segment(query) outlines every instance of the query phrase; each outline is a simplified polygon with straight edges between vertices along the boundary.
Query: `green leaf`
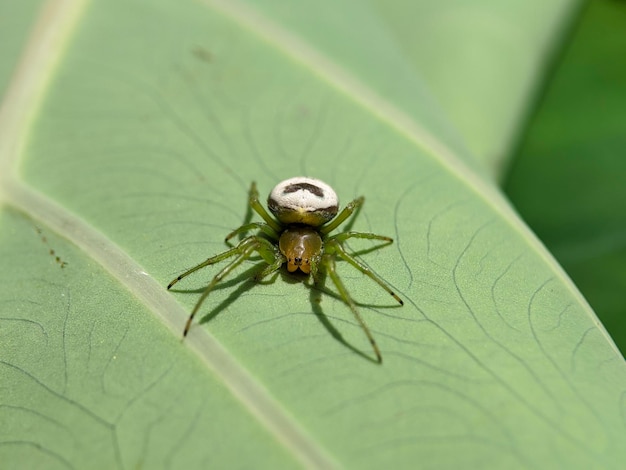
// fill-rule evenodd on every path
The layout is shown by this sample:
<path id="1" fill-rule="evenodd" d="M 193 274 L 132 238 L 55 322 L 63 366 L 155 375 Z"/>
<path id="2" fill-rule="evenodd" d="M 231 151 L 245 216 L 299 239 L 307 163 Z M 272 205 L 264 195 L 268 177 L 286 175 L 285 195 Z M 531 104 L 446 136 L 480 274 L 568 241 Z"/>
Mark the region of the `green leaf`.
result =
<path id="1" fill-rule="evenodd" d="M 589 468 L 620 468 L 625 456 L 626 367 L 610 337 L 564 272 L 512 210 L 491 179 L 500 163 L 488 163 L 465 135 L 474 132 L 456 122 L 440 91 L 431 93 L 417 72 L 420 66 L 393 35 L 389 9 L 359 2 L 286 4 L 274 3 L 136 1 L 55 2 L 41 15 L 6 91 L 0 116 L 1 201 L 0 256 L 5 260 L 0 291 L 0 462 L 12 468 L 171 468 L 398 467 Z M 394 245 L 361 255 L 363 260 L 392 285 L 406 303 L 399 308 L 385 292 L 343 262 L 337 268 L 381 348 L 385 363 L 377 366 L 354 351 L 372 355 L 368 341 L 348 308 L 332 291 L 324 293 L 285 274 L 258 286 L 248 280 L 256 263 L 248 263 L 210 295 L 185 342 L 179 340 L 184 323 L 200 292 L 219 268 L 205 268 L 167 292 L 166 283 L 186 269 L 225 249 L 223 237 L 243 222 L 251 180 L 266 194 L 280 180 L 300 173 L 318 177 L 335 187 L 343 204 L 362 194 L 367 199 L 352 228 L 395 237 Z M 517 123 L 525 111 L 536 74 L 510 96 L 498 88 L 499 100 L 511 100 L 494 119 Z M 542 32 L 536 67 L 558 36 L 546 30 L 567 20 L 570 10 L 554 9 Z M 476 137 L 497 149 L 508 141 Z M 351 250 L 368 250 L 373 244 L 354 241 Z"/>

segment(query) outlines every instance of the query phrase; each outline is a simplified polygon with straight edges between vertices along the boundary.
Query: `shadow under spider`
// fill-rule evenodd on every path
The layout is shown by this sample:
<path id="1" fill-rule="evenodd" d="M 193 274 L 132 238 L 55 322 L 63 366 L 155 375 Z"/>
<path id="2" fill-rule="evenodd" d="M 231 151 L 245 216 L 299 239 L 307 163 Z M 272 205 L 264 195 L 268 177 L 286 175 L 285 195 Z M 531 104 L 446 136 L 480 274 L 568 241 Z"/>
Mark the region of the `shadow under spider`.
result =
<path id="1" fill-rule="evenodd" d="M 322 293 L 328 293 L 328 290 L 325 288 L 326 274 L 320 271 L 317 285 L 306 284 L 309 289 L 310 294 L 309 295 L 312 311 L 324 327 L 334 339 L 347 348 L 366 360 L 375 364 L 379 364 L 379 362 L 362 351 L 347 341 L 345 339 L 342 335 L 332 324 L 321 308 Z M 332 297 L 341 298 L 338 295 Z"/>
<path id="2" fill-rule="evenodd" d="M 229 294 L 227 298 L 212 308 L 205 314 L 198 318 L 197 324 L 203 324 L 209 322 L 238 299 L 242 295 L 250 290 L 259 284 L 264 284 L 265 282 L 260 283 L 254 280 L 254 275 L 266 265 L 264 262 L 258 262 L 237 276 L 226 281 L 222 281 L 213 288 L 212 292 L 230 288 L 230 287 L 237 286 L 235 290 Z M 174 292 L 202 294 L 207 285 L 194 289 L 172 289 Z M 210 296 L 205 301 L 203 305 L 207 303 Z"/>
<path id="3" fill-rule="evenodd" d="M 242 295 L 257 286 L 274 283 L 279 274 L 286 284 L 294 284 L 303 283 L 309 290 L 309 296 L 312 312 L 331 336 L 342 345 L 367 361 L 378 364 L 377 361 L 347 341 L 339 331 L 333 325 L 323 311 L 321 305 L 323 293 L 345 304 L 339 294 L 330 290 L 325 286 L 326 276 L 325 272 L 320 272 L 317 285 L 307 281 L 310 275 L 301 273 L 287 273 L 283 266 L 275 275 L 264 281 L 256 281 L 254 275 L 261 270 L 266 264 L 261 260 L 237 276 L 227 281 L 222 282 L 215 286 L 214 291 L 231 288 L 236 285 L 236 289 L 230 293 L 228 297 L 212 308 L 205 314 L 198 319 L 197 325 L 208 323 L 237 300 Z M 175 292 L 188 293 L 203 293 L 205 286 L 193 289 L 176 289 Z M 354 301 L 358 306 L 365 305 Z"/>

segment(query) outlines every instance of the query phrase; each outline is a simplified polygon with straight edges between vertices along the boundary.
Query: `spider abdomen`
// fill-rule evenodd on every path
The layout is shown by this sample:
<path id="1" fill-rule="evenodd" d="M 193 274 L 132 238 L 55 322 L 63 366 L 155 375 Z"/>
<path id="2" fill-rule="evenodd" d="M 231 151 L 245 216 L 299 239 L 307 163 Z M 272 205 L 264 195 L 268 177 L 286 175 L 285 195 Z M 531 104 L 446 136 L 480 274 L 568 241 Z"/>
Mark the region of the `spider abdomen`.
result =
<path id="1" fill-rule="evenodd" d="M 312 226 L 290 226 L 282 232 L 279 241 L 279 248 L 281 252 L 287 259 L 287 268 L 289 272 L 294 272 L 300 269 L 303 273 L 308 274 L 311 272 L 311 263 L 317 264 L 321 256 L 323 248 L 323 242 L 321 237 L 317 231 Z"/>
<path id="2" fill-rule="evenodd" d="M 322 225 L 335 217 L 338 211 L 339 202 L 335 191 L 327 184 L 320 180 L 307 177 L 295 177 L 281 182 L 272 190 L 268 198 L 268 208 L 279 221 L 284 224 L 302 224 L 317 227 Z"/>

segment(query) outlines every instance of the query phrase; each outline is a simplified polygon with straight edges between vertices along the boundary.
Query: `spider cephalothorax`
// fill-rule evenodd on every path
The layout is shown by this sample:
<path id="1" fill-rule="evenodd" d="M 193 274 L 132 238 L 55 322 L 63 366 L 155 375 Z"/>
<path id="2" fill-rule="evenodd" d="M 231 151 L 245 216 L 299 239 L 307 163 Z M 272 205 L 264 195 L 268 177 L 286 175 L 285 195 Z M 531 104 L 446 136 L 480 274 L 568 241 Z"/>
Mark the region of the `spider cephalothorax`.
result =
<path id="1" fill-rule="evenodd" d="M 216 275 L 205 289 L 188 318 L 183 335 L 186 336 L 194 317 L 204 300 L 215 286 L 237 266 L 257 252 L 267 264 L 254 277 L 259 280 L 275 272 L 285 263 L 289 272 L 301 271 L 317 280 L 319 270 L 323 270 L 333 281 L 342 299 L 347 303 L 369 340 L 379 363 L 383 361 L 378 346 L 359 313 L 353 300 L 336 272 L 335 261 L 337 255 L 374 281 L 391 295 L 402 305 L 402 301 L 380 277 L 343 248 L 343 242 L 350 238 L 377 240 L 392 243 L 392 238 L 371 233 L 355 232 L 341 232 L 335 235 L 328 235 L 345 221 L 364 201 L 363 196 L 353 200 L 338 215 L 339 203 L 335 191 L 327 184 L 317 179 L 305 177 L 296 177 L 281 182 L 272 190 L 268 198 L 268 207 L 275 219 L 261 205 L 256 185 L 252 183 L 249 195 L 249 205 L 265 222 L 255 222 L 243 225 L 226 236 L 226 242 L 236 235 L 258 230 L 256 234 L 245 237 L 234 247 L 206 260 L 177 277 L 168 285 L 168 289 L 188 275 L 202 268 L 230 258 L 235 258 Z"/>

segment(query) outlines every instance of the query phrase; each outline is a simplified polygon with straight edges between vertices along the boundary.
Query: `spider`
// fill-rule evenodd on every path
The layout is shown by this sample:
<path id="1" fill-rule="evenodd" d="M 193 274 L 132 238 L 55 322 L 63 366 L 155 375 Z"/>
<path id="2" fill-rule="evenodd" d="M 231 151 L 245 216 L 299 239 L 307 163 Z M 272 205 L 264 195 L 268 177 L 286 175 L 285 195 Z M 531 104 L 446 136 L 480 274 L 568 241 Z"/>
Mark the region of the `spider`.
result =
<path id="1" fill-rule="evenodd" d="M 326 273 L 333 282 L 342 300 L 348 305 L 371 344 L 378 363 L 382 363 L 382 356 L 375 340 L 359 312 L 354 301 L 336 271 L 335 265 L 336 257 L 341 258 L 378 284 L 402 306 L 403 302 L 383 279 L 345 250 L 343 242 L 352 238 L 378 240 L 386 243 L 373 249 L 385 246 L 393 242 L 392 238 L 371 233 L 348 231 L 329 235 L 365 203 L 362 196 L 349 203 L 338 215 L 339 203 L 336 193 L 329 185 L 317 179 L 306 177 L 296 177 L 280 182 L 271 192 L 266 202 L 273 218 L 260 203 L 256 183 L 252 182 L 249 194 L 249 205 L 264 221 L 245 224 L 228 234 L 224 242 L 233 248 L 209 258 L 175 278 L 167 286 L 168 290 L 179 281 L 202 268 L 233 258 L 224 268 L 216 274 L 204 290 L 189 316 L 184 329 L 183 338 L 187 335 L 194 317 L 202 304 L 214 287 L 233 271 L 236 267 L 257 252 L 266 264 L 254 277 L 257 282 L 274 273 L 286 262 L 288 272 L 300 271 L 313 279 L 314 283 L 318 283 L 320 271 Z M 248 233 L 256 230 L 256 234 L 247 236 L 234 246 L 229 242 L 235 235 Z"/>

